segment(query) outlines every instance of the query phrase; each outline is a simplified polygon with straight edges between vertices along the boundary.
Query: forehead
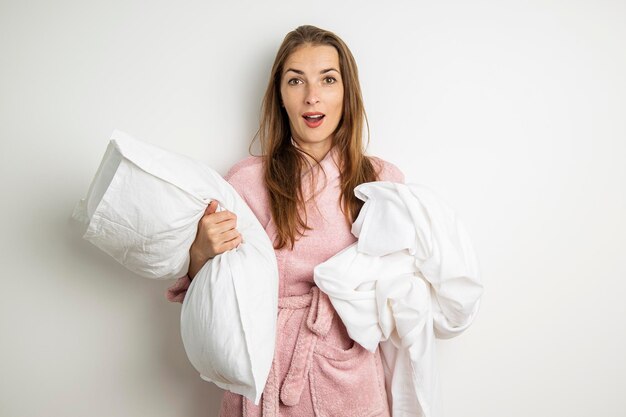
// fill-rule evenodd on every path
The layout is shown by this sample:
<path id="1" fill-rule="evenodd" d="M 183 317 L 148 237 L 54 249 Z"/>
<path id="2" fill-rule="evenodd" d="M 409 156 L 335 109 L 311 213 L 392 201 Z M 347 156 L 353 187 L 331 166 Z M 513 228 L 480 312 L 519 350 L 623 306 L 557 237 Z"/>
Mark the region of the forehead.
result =
<path id="1" fill-rule="evenodd" d="M 315 45 L 317 46 L 306 45 L 298 48 L 289 55 L 285 62 L 283 71 L 289 68 L 299 69 L 306 72 L 333 67 L 339 70 L 339 56 L 337 51 L 333 46 L 327 45 Z"/>

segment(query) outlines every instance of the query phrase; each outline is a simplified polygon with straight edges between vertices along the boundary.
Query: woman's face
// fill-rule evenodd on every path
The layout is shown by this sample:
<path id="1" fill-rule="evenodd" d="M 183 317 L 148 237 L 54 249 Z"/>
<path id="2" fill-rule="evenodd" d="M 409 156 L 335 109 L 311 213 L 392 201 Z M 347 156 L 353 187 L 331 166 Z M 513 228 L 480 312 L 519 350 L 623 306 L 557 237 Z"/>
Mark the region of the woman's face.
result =
<path id="1" fill-rule="evenodd" d="M 334 133 L 342 117 L 344 88 L 340 72 L 338 51 L 333 47 L 328 45 L 313 46 L 307 45 L 296 49 L 286 60 L 281 78 L 281 94 L 284 106 L 289 117 L 291 133 L 294 140 L 304 149 L 311 152 L 317 157 L 323 156 L 332 146 Z M 322 118 L 307 117 L 317 115 Z"/>

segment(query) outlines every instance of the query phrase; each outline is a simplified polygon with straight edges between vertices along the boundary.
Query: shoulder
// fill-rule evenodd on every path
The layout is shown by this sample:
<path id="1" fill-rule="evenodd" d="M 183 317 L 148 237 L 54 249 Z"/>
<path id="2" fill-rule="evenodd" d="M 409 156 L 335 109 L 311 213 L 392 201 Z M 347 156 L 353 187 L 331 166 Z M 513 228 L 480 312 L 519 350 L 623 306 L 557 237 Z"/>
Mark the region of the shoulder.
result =
<path id="1" fill-rule="evenodd" d="M 394 164 L 388 161 L 376 156 L 368 156 L 374 165 L 378 180 L 381 181 L 386 181 L 404 183 L 405 179 L 404 173 Z"/>
<path id="2" fill-rule="evenodd" d="M 234 181 L 238 182 L 247 180 L 257 178 L 262 171 L 262 157 L 258 156 L 249 156 L 234 164 L 225 175 L 224 179 L 229 182 Z"/>
<path id="3" fill-rule="evenodd" d="M 264 181 L 262 156 L 249 156 L 234 164 L 227 172 L 224 178 L 238 193 L 244 200 L 254 213 L 258 220 L 265 226 L 269 220 L 269 200 Z"/>

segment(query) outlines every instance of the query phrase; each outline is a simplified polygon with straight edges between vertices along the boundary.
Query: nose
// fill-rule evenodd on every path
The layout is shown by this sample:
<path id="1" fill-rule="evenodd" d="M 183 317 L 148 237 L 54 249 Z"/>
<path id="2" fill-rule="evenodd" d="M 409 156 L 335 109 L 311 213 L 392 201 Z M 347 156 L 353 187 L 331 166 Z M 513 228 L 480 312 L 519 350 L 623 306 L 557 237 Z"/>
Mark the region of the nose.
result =
<path id="1" fill-rule="evenodd" d="M 306 103 L 310 105 L 318 103 L 320 101 L 319 98 L 318 92 L 316 86 L 309 84 L 307 90 L 305 99 Z"/>

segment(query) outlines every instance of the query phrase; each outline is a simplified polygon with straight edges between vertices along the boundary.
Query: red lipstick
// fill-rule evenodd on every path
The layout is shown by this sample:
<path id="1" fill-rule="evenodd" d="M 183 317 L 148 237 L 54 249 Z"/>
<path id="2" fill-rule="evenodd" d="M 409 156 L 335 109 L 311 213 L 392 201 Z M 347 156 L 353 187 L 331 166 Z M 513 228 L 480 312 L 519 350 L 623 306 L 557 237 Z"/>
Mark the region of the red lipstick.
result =
<path id="1" fill-rule="evenodd" d="M 305 120 L 306 125 L 311 128 L 315 128 L 321 125 L 325 116 L 323 113 L 319 112 L 307 112 L 302 114 L 302 116 Z"/>

